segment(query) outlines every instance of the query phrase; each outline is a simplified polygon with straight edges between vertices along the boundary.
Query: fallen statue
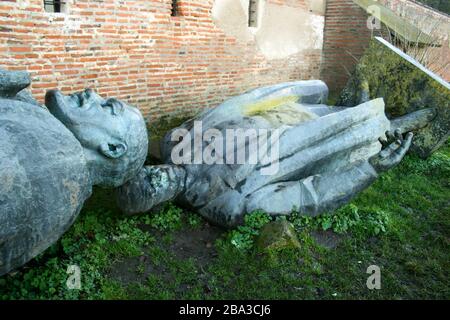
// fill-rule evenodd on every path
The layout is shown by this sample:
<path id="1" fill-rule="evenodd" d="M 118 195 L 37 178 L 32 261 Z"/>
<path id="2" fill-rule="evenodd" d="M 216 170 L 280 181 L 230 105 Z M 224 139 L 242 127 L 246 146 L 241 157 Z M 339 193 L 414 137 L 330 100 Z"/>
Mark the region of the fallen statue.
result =
<path id="1" fill-rule="evenodd" d="M 126 214 L 135 214 L 144 212 L 165 201 L 171 200 L 189 206 L 211 221 L 223 226 L 234 226 L 240 223 L 244 215 L 256 209 L 262 209 L 273 215 L 287 215 L 294 209 L 304 214 L 314 215 L 334 209 L 345 203 L 375 180 L 379 173 L 388 169 L 400 162 L 411 144 L 412 134 L 401 135 L 428 120 L 434 115 L 426 110 L 391 121 L 385 117 L 383 99 L 376 99 L 348 109 L 325 106 L 328 90 L 322 81 L 302 81 L 282 84 L 258 89 L 234 98 L 188 122 L 167 136 L 162 147 L 166 165 L 144 166 L 148 148 L 148 135 L 142 115 L 137 109 L 115 99 L 103 99 L 90 89 L 67 96 L 56 90 L 47 92 L 45 106 L 40 106 L 25 89 L 31 82 L 27 73 L 0 71 L 0 276 L 21 266 L 53 244 L 73 223 L 94 185 L 117 189 L 118 204 Z M 249 144 L 249 139 L 241 139 L 236 143 L 225 142 L 221 151 L 219 147 L 210 152 L 212 162 L 179 162 L 173 160 L 174 150 L 183 150 L 182 158 L 196 157 L 196 140 L 199 135 L 214 133 L 218 137 L 227 129 L 278 129 L 277 170 L 262 175 L 264 169 L 275 163 L 265 161 L 273 144 L 257 163 L 246 161 L 252 157 L 251 152 L 245 152 L 242 164 L 223 161 L 231 151 L 240 151 Z M 201 147 L 207 148 L 215 141 L 212 136 L 202 142 Z M 256 131 L 256 136 L 250 136 L 250 140 L 261 138 L 261 131 Z M 179 147 L 189 145 L 190 140 L 195 140 L 192 149 Z M 201 130 L 196 129 L 196 119 L 202 124 Z"/>
<path id="2" fill-rule="evenodd" d="M 411 116 L 395 124 L 397 129 L 391 133 L 391 123 L 385 116 L 383 99 L 372 100 L 352 108 L 331 107 L 324 105 L 328 97 L 328 88 L 322 81 L 301 81 L 260 88 L 233 98 L 187 122 L 167 135 L 162 144 L 162 155 L 166 165 L 145 167 L 132 179 L 118 189 L 118 204 L 125 213 L 134 214 L 147 211 L 159 203 L 174 199 L 180 204 L 191 208 L 215 224 L 232 227 L 242 223 L 244 215 L 260 208 L 271 215 L 288 215 L 294 210 L 306 215 L 315 215 L 333 210 L 344 204 L 372 183 L 380 173 L 393 167 L 401 161 L 411 145 L 412 133 L 408 133 L 404 139 L 402 134 L 415 117 Z M 226 158 L 231 154 L 245 154 L 245 160 L 249 160 L 253 153 L 246 149 L 252 141 L 259 141 L 261 137 L 257 132 L 246 139 L 239 139 L 243 129 L 278 129 L 278 141 L 277 170 L 269 174 L 264 174 L 263 169 L 269 169 L 272 163 L 264 162 L 264 153 L 259 159 L 263 161 L 243 161 L 239 164 L 229 163 Z M 208 165 L 195 160 L 196 156 L 223 137 L 225 141 L 211 152 L 215 161 Z M 186 164 L 176 165 L 173 160 L 181 150 Z M 202 146 L 196 148 L 194 139 L 209 134 L 209 142 L 202 139 Z M 232 128 L 238 133 L 229 138 L 226 131 Z M 386 148 L 382 152 L 379 137 Z M 201 123 L 201 132 L 194 126 Z M 423 114 L 419 118 L 428 118 L 428 114 Z M 213 134 L 207 132 L 213 128 Z"/>

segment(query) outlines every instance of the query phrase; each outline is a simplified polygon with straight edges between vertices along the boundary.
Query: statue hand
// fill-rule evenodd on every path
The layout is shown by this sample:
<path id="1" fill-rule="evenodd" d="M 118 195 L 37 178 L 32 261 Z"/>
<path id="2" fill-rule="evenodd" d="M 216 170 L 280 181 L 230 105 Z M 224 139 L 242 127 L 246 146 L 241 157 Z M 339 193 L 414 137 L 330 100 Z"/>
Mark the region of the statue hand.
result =
<path id="1" fill-rule="evenodd" d="M 386 134 L 387 140 L 380 138 L 379 140 L 383 147 L 383 149 L 376 155 L 369 159 L 370 164 L 372 165 L 377 172 L 381 172 L 386 171 L 390 169 L 399 164 L 409 149 L 411 145 L 413 134 L 412 132 L 407 133 L 406 138 L 403 138 L 401 131 L 397 129 L 394 133 L 387 131 Z"/>

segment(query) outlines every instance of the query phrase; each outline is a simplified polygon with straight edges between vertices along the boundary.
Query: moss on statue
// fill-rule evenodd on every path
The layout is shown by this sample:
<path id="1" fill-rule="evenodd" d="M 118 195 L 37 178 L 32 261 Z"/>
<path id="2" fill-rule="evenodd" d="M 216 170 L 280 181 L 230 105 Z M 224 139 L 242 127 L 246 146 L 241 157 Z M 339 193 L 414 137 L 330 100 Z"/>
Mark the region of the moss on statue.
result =
<path id="1" fill-rule="evenodd" d="M 365 54 L 359 62 L 346 87 L 341 94 L 338 104 L 346 106 L 355 106 L 366 100 L 381 97 L 385 99 L 387 117 L 392 119 L 424 108 L 434 108 L 438 111 L 436 118 L 427 126 L 417 131 L 412 150 L 422 157 L 427 157 L 443 144 L 449 138 L 450 122 L 450 110 L 449 106 L 450 96 L 450 90 L 395 52 L 377 40 L 373 40 Z"/>

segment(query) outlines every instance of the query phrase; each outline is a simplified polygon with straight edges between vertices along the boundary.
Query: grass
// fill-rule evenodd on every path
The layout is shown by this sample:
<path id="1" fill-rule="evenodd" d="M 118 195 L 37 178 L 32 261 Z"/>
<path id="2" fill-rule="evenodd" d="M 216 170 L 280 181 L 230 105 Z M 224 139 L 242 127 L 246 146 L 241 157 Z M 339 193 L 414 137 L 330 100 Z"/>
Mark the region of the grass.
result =
<path id="1" fill-rule="evenodd" d="M 395 169 L 381 176 L 374 184 L 336 214 L 317 218 L 307 218 L 294 214 L 290 219 L 296 228 L 301 245 L 300 249 L 283 251 L 269 255 L 259 253 L 253 246 L 253 241 L 261 226 L 269 220 L 262 212 L 251 214 L 244 226 L 232 231 L 222 231 L 209 225 L 196 215 L 169 204 L 155 212 L 132 218 L 122 216 L 114 204 L 112 193 L 107 190 L 96 189 L 75 223 L 60 241 L 20 270 L 0 278 L 0 299 L 325 299 L 450 299 L 450 187 L 450 144 L 448 144 L 426 161 L 410 155 Z M 69 265 L 78 265 L 81 271 L 82 290 L 68 290 L 66 284 L 69 276 L 66 272 Z M 366 287 L 367 269 L 372 264 L 381 268 L 381 290 L 370 290 Z M 332 235 L 338 240 L 335 248 L 327 248 L 313 235 L 317 232 Z"/>

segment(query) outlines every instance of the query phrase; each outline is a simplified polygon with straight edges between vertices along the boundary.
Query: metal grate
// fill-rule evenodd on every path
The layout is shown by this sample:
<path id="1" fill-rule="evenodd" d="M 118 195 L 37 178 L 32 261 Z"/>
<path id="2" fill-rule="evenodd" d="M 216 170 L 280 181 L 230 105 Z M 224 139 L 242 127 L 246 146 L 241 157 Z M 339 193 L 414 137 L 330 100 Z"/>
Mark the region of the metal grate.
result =
<path id="1" fill-rule="evenodd" d="M 45 11 L 49 12 L 58 13 L 64 12 L 66 4 L 66 1 L 64 0 L 44 0 L 44 7 Z"/>
<path id="2" fill-rule="evenodd" d="M 257 27 L 258 25 L 258 0 L 250 0 L 249 3 L 249 17 L 248 26 L 251 27 Z"/>

